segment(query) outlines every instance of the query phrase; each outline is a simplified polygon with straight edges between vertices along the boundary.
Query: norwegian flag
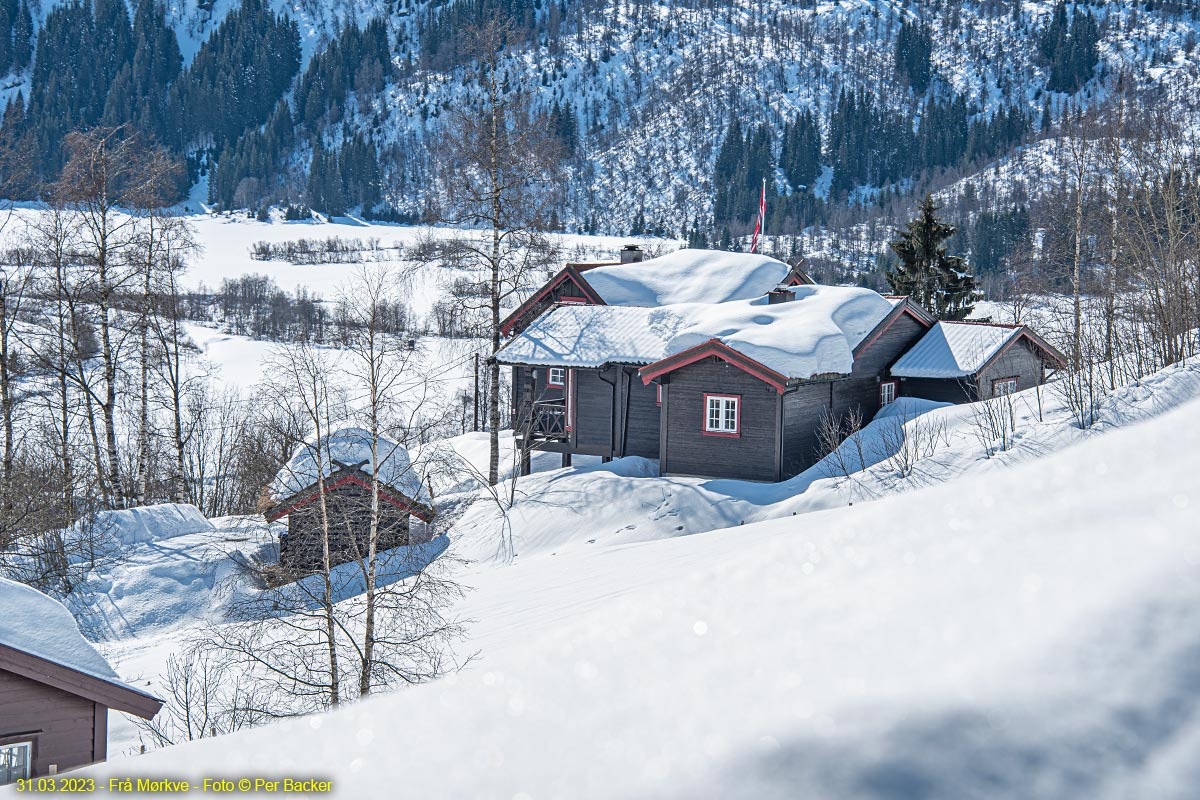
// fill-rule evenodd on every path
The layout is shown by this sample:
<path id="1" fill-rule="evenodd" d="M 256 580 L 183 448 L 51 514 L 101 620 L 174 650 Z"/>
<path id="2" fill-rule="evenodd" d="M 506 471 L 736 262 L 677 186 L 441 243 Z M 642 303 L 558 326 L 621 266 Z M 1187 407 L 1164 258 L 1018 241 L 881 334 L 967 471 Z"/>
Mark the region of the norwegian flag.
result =
<path id="1" fill-rule="evenodd" d="M 754 253 L 758 252 L 760 237 L 765 237 L 765 177 L 762 184 L 762 192 L 760 198 L 757 221 L 752 240 L 750 252 Z"/>

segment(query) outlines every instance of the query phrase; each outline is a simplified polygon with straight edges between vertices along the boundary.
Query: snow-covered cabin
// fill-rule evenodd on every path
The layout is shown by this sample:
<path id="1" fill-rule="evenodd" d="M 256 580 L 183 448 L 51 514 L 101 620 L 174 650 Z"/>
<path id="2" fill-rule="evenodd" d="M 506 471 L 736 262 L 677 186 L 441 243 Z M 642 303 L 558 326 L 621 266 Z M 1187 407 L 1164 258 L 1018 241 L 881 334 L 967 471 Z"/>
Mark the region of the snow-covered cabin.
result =
<path id="1" fill-rule="evenodd" d="M 938 323 L 891 367 L 890 374 L 900 394 L 956 403 L 977 401 L 1015 392 L 1045 383 L 1048 370 L 1066 367 L 1066 357 L 1026 326 L 976 322 L 942 322 Z"/>
<path id="2" fill-rule="evenodd" d="M 868 418 L 892 398 L 882 394 L 879 376 L 932 326 L 933 318 L 906 298 L 888 298 L 862 288 L 797 285 L 786 288 L 772 287 L 758 296 L 711 303 L 689 302 L 650 307 L 561 305 L 549 310 L 501 349 L 498 360 L 514 366 L 514 424 L 525 445 L 564 454 L 564 464 L 576 453 L 610 458 L 636 455 L 659 460 L 662 473 L 777 481 L 799 473 L 817 459 L 817 431 L 823 414 L 843 415 L 856 406 Z"/>
<path id="3" fill-rule="evenodd" d="M 323 562 L 321 488 L 325 496 L 325 514 L 329 525 L 331 560 L 335 564 L 366 556 L 368 548 L 374 467 L 370 431 L 352 427 L 335 431 L 319 441 L 302 444 L 268 487 L 265 517 L 270 523 L 287 516 L 288 531 L 280 539 L 280 564 L 301 573 L 315 569 Z M 433 518 L 432 500 L 405 447 L 382 436 L 378 438 L 380 515 L 377 548 L 381 551 L 416 543 L 410 540 L 412 516 L 427 524 Z"/>
<path id="4" fill-rule="evenodd" d="M 107 715 L 109 708 L 149 719 L 157 713 L 163 702 L 147 692 L 121 681 L 109 664 L 83 636 L 72 614 L 58 601 L 29 586 L 0 577 L 0 775 L 0 787 L 24 778 L 38 777 L 105 760 L 107 753 Z"/>

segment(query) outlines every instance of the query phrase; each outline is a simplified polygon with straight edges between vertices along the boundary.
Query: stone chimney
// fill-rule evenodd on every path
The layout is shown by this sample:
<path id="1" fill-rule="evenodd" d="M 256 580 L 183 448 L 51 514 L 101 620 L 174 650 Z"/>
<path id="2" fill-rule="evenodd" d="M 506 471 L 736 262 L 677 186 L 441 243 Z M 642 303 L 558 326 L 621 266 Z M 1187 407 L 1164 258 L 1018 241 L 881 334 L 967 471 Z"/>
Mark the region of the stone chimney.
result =
<path id="1" fill-rule="evenodd" d="M 628 244 L 621 249 L 620 254 L 620 261 L 622 264 L 642 262 L 644 256 L 644 252 L 637 244 Z"/>
<path id="2" fill-rule="evenodd" d="M 767 294 L 769 304 L 775 304 L 789 302 L 795 300 L 795 291 L 784 287 L 778 287 L 770 291 Z"/>

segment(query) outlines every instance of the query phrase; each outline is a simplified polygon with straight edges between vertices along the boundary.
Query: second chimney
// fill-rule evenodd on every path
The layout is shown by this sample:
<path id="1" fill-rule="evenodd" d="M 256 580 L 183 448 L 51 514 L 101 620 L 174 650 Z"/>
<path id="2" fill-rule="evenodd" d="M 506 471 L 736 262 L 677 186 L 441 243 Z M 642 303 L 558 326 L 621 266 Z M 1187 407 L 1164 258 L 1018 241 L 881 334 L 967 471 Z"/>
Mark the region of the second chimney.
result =
<path id="1" fill-rule="evenodd" d="M 620 254 L 620 261 L 622 264 L 642 262 L 644 256 L 644 252 L 637 244 L 628 244 L 621 249 Z"/>

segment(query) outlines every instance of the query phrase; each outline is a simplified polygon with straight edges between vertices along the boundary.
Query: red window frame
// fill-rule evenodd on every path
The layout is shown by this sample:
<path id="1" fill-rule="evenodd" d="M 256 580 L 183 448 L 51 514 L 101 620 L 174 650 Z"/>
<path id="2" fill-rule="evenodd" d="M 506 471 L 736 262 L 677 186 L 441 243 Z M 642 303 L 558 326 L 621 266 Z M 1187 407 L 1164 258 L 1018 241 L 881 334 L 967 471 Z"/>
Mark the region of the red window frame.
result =
<path id="1" fill-rule="evenodd" d="M 708 436 L 730 438 L 739 438 L 741 426 L 742 396 L 737 395 L 714 393 L 704 393 L 703 413 L 701 423 L 701 429 L 702 435 Z M 724 400 L 734 400 L 736 404 L 734 418 L 735 429 L 731 431 L 722 430 L 718 431 L 709 430 L 708 424 L 709 414 L 708 416 L 710 398 Z"/>
<path id="2" fill-rule="evenodd" d="M 898 381 L 894 380 L 880 382 L 880 393 L 879 397 L 881 406 L 885 406 L 895 401 L 898 396 Z M 892 387 L 891 399 L 885 402 L 884 399 L 884 388 L 889 386 Z"/>
<path id="3" fill-rule="evenodd" d="M 1011 376 L 992 380 L 992 398 L 1002 396 L 1020 391 L 1020 385 L 1019 376 Z M 999 384 L 1005 384 L 1010 382 L 1014 385 L 1010 392 L 1006 392 L 1002 395 L 998 395 L 996 390 Z"/>
<path id="4" fill-rule="evenodd" d="M 565 388 L 566 382 L 566 369 L 558 367 L 548 367 L 546 379 L 548 387 Z M 553 374 L 554 370 L 559 370 L 562 374 L 562 380 L 556 381 L 553 380 Z"/>

